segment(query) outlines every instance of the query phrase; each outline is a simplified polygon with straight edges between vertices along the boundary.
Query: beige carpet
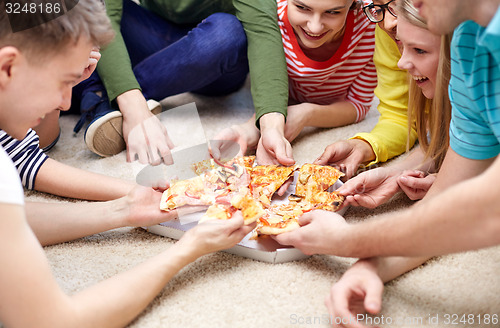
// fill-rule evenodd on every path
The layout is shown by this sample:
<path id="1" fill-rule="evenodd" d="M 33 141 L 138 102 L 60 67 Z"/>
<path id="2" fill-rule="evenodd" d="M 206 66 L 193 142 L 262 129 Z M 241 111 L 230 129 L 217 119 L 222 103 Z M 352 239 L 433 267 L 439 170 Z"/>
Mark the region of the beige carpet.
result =
<path id="1" fill-rule="evenodd" d="M 354 260 L 321 255 L 313 256 L 305 260 L 274 265 L 220 252 L 205 257 L 188 266 L 175 277 L 147 309 L 129 326 L 143 328 L 164 327 L 327 327 L 331 320 L 324 305 L 324 299 L 333 283 L 337 281 Z M 498 274 L 500 267 L 499 247 L 475 252 L 440 257 L 386 285 L 383 310 L 376 322 L 391 323 L 380 326 L 401 327 L 430 326 L 435 327 L 492 327 L 500 324 L 483 324 L 481 315 L 500 313 L 500 281 Z M 139 228 L 122 228 L 45 249 L 57 280 L 66 292 L 73 293 L 131 267 L 171 246 L 174 240 L 149 233 Z M 253 110 L 248 82 L 244 89 L 228 97 L 208 98 L 185 94 L 165 99 L 162 103 L 166 109 L 172 108 L 192 102 L 196 103 L 206 135 L 211 138 L 219 129 L 249 118 Z M 104 160 L 92 154 L 84 146 L 82 133 L 74 138 L 72 132 L 76 117 L 62 117 L 61 122 L 63 131 L 61 140 L 51 154 L 52 158 L 80 168 L 132 180 L 137 170 L 125 162 L 125 153 Z M 358 124 L 331 130 L 309 130 L 293 143 L 295 156 L 299 164 L 314 160 L 328 144 L 348 137 L 359 131 L 369 131 L 379 118 L 376 110 L 372 110 L 364 121 Z M 404 196 L 374 211 L 350 208 L 346 214 L 347 220 L 363 220 L 379 214 L 412 205 Z M 177 125 L 180 135 L 172 136 L 177 145 L 193 137 L 186 121 L 180 120 Z M 456 325 L 444 323 L 447 315 L 471 315 L 467 324 L 456 320 Z M 28 200 L 67 201 L 30 191 Z"/>

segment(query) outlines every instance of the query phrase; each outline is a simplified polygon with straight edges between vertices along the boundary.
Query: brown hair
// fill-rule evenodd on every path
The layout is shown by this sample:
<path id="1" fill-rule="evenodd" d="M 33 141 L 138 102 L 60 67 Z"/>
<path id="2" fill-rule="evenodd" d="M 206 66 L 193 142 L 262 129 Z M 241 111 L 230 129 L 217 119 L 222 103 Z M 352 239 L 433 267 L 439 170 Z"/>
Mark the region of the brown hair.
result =
<path id="1" fill-rule="evenodd" d="M 434 160 L 435 170 L 439 170 L 447 151 L 449 144 L 449 128 L 451 117 L 451 105 L 448 93 L 448 86 L 451 72 L 450 65 L 450 45 L 452 34 L 442 36 L 439 57 L 439 63 L 436 78 L 435 94 L 433 99 L 426 98 L 414 80 L 410 78 L 409 87 L 408 120 L 409 134 L 412 126 L 416 126 L 417 134 L 420 145 L 425 154 L 425 159 L 430 158 Z M 410 0 L 401 0 L 398 6 L 398 15 L 402 16 L 412 24 L 422 28 L 427 29 L 427 24 L 418 14 L 417 10 L 413 6 Z"/>
<path id="2" fill-rule="evenodd" d="M 63 51 L 68 45 L 78 43 L 81 37 L 86 37 L 93 45 L 102 46 L 110 42 L 114 36 L 109 19 L 106 15 L 103 3 L 98 0 L 72 0 L 56 1 L 28 0 L 8 1 L 4 4 L 5 8 L 0 8 L 0 47 L 12 46 L 17 48 L 31 61 L 37 61 L 55 53 Z M 12 6 L 18 4 L 19 8 Z M 34 8 L 30 12 L 29 8 Z"/>

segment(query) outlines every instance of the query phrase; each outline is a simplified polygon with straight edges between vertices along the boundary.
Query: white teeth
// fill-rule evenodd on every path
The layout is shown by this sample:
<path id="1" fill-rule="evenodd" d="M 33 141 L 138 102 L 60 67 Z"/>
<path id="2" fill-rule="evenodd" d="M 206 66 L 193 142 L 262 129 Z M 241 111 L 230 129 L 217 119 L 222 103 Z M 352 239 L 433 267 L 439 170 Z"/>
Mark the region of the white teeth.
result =
<path id="1" fill-rule="evenodd" d="M 323 34 L 313 34 L 304 30 L 306 34 L 312 37 L 318 37 L 322 35 Z"/>

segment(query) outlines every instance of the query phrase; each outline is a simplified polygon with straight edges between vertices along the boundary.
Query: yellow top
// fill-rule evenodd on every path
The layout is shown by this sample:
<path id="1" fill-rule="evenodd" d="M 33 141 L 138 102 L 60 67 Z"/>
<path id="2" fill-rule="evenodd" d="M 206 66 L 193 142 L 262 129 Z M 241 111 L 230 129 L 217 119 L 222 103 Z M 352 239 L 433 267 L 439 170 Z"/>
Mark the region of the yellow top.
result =
<path id="1" fill-rule="evenodd" d="M 408 79 L 407 72 L 398 68 L 397 64 L 401 56 L 400 52 L 395 42 L 381 29 L 377 25 L 376 32 L 376 46 L 374 56 L 374 62 L 377 70 L 378 84 L 375 90 L 375 94 L 380 101 L 377 108 L 380 113 L 380 117 L 377 124 L 370 133 L 358 133 L 353 138 L 364 140 L 370 144 L 377 158 L 368 164 L 369 165 L 379 162 L 384 162 L 391 158 L 401 154 L 406 151 L 408 135 L 408 121 L 407 117 L 408 99 Z M 412 147 L 418 137 L 414 126 L 410 135 L 409 147 Z"/>

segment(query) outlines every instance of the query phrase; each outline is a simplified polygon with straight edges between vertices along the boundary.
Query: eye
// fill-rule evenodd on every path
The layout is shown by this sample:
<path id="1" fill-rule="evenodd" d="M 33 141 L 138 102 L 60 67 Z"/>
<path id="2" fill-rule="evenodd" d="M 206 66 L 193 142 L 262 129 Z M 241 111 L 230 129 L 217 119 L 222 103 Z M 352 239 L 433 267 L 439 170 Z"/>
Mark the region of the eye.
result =
<path id="1" fill-rule="evenodd" d="M 298 8 L 300 10 L 304 11 L 308 11 L 308 8 L 299 4 L 295 4 L 296 8 Z"/>
<path id="2" fill-rule="evenodd" d="M 332 11 L 326 11 L 326 14 L 333 15 L 337 15 L 341 13 L 340 11 L 330 10 Z"/>
<path id="3" fill-rule="evenodd" d="M 425 54 L 428 52 L 420 48 L 414 48 L 414 51 L 418 54 Z"/>

